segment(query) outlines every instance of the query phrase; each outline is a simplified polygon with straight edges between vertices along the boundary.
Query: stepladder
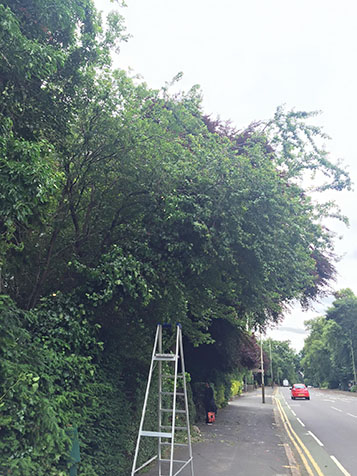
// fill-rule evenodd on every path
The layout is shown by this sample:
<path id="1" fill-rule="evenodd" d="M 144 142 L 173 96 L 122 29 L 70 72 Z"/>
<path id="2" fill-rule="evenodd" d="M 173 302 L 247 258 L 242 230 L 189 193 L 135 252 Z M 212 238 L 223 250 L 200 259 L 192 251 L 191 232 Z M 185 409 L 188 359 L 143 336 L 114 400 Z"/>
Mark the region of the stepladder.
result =
<path id="1" fill-rule="evenodd" d="M 164 339 L 163 332 L 170 332 L 172 326 L 168 324 L 157 324 L 148 378 L 141 417 L 133 462 L 131 476 L 138 474 L 142 469 L 151 463 L 156 463 L 158 476 L 175 476 L 181 473 L 186 468 L 185 475 L 194 476 L 192 445 L 191 441 L 187 387 L 184 359 L 182 336 L 182 328 L 180 324 L 176 324 L 176 336 L 171 335 L 171 339 Z M 149 441 L 157 440 L 155 454 L 145 462 L 142 459 L 143 447 Z M 169 349 L 164 350 L 165 343 L 169 345 Z"/>

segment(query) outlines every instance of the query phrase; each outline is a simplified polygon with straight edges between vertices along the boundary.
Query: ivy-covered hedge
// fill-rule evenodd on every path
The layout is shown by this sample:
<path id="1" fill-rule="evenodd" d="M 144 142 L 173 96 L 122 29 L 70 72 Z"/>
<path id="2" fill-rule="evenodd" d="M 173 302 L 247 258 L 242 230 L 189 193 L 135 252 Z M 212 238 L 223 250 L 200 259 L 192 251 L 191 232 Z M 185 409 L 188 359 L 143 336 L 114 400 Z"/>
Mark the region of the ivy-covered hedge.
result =
<path id="1" fill-rule="evenodd" d="M 92 361 L 100 349 L 97 342 L 80 307 L 63 298 L 43 301 L 39 309 L 25 312 L 18 310 L 8 297 L 1 295 L 0 302 L 1 329 L 0 340 L 0 402 L 1 407 L 0 426 L 0 468 L 3 474 L 40 475 L 54 475 L 65 474 L 69 465 L 69 448 L 70 442 L 65 430 L 71 425 L 82 426 L 90 417 L 95 399 L 92 388 L 95 383 L 96 366 Z"/>
<path id="2" fill-rule="evenodd" d="M 99 326 L 94 324 L 75 298 L 64 297 L 61 293 L 43 300 L 39 308 L 29 311 L 19 310 L 8 296 L 0 296 L 0 474 L 28 476 L 64 476 L 69 474 L 71 442 L 66 431 L 71 426 L 78 427 L 81 461 L 78 467 L 81 476 L 126 476 L 130 471 L 145 390 L 150 353 L 146 357 L 142 372 L 137 369 L 126 377 L 126 361 L 118 347 L 109 341 L 105 349 L 98 336 Z M 146 426 L 154 429 L 157 422 L 157 403 L 154 391 L 149 398 Z M 156 452 L 156 442 L 146 438 L 141 446 L 140 461 L 145 461 Z M 190 385 L 188 385 L 191 418 L 194 422 L 195 414 Z M 133 352 L 128 359 L 135 357 Z"/>

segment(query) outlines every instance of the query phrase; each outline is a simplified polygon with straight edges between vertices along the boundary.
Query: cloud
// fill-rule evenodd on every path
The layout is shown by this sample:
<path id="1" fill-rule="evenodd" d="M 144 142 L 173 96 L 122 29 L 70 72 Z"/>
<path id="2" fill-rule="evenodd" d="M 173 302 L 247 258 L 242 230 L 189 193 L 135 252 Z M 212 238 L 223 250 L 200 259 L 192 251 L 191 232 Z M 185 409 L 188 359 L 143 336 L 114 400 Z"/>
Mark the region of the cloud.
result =
<path id="1" fill-rule="evenodd" d="M 295 333 L 296 334 L 301 334 L 306 335 L 306 330 L 301 328 L 296 328 L 284 326 L 280 326 L 277 330 L 279 331 Z"/>

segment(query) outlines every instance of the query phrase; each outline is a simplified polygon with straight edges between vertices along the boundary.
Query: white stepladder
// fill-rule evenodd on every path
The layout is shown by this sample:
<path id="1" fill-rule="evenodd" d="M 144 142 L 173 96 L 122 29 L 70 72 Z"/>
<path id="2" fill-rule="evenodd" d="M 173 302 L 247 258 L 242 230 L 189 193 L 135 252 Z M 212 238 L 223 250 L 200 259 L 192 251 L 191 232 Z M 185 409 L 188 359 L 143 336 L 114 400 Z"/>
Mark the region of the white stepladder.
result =
<path id="1" fill-rule="evenodd" d="M 182 329 L 179 323 L 176 327 L 176 340 L 175 353 L 163 353 L 162 340 L 163 327 L 170 327 L 169 324 L 158 324 L 157 327 L 143 408 L 139 429 L 131 475 L 132 476 L 158 458 L 158 466 L 159 476 L 176 476 L 189 464 L 192 476 L 194 476 L 192 448 L 190 430 L 188 402 L 183 349 L 182 338 Z M 158 367 L 158 424 L 156 430 L 144 430 L 145 417 L 153 374 L 156 366 Z M 158 450 L 156 455 L 137 468 L 137 463 L 141 437 L 152 437 L 158 439 Z M 175 459 L 175 451 L 176 447 L 187 447 L 187 459 Z M 175 440 L 177 430 L 186 432 L 186 442 L 177 444 Z M 178 415 L 185 420 L 185 424 L 176 425 L 176 419 Z M 170 408 L 163 408 L 163 402 L 171 401 Z M 164 464 L 169 470 L 168 475 L 162 473 Z M 169 456 L 164 454 L 164 447 L 169 447 Z M 178 408 L 179 399 L 185 408 Z M 166 373 L 171 363 L 174 368 Z M 165 422 L 166 418 L 170 419 L 171 414 L 171 421 Z M 168 364 L 163 366 L 164 362 Z"/>

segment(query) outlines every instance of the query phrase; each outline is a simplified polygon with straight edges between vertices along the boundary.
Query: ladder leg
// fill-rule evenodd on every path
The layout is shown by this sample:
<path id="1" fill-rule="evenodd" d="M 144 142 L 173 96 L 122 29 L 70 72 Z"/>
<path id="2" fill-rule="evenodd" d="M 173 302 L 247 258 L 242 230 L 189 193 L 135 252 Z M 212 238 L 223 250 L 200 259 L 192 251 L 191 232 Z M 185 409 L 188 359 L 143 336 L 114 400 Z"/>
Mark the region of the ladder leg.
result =
<path id="1" fill-rule="evenodd" d="M 175 361 L 174 385 L 173 400 L 172 423 L 172 429 L 171 446 L 170 469 L 169 476 L 173 476 L 173 468 L 174 448 L 175 430 L 176 416 L 176 412 L 177 384 L 178 364 L 179 346 L 180 328 L 181 327 L 177 326 L 176 345 L 176 355 L 177 357 Z"/>
<path id="2" fill-rule="evenodd" d="M 181 328 L 179 328 L 180 336 L 180 349 L 181 365 L 181 369 L 183 377 L 184 395 L 186 415 L 187 432 L 188 440 L 189 458 L 191 459 L 190 464 L 191 472 L 191 476 L 194 476 L 193 460 L 192 447 L 190 429 L 189 412 L 188 403 L 187 390 L 186 381 L 185 368 L 183 348 L 182 337 L 182 333 Z"/>
<path id="3" fill-rule="evenodd" d="M 147 403 L 149 392 L 151 381 L 153 370 L 154 358 L 156 351 L 159 334 L 160 326 L 158 324 L 155 339 L 152 356 L 148 379 L 145 396 L 144 401 L 142 414 L 139 429 L 138 437 L 137 441 L 132 469 L 131 476 L 134 476 L 136 470 L 136 466 L 139 449 L 141 436 L 141 430 L 142 432 L 144 422 Z"/>
<path id="4" fill-rule="evenodd" d="M 159 374 L 158 379 L 158 389 L 159 393 L 158 406 L 158 431 L 161 432 L 162 418 L 162 411 L 161 413 L 162 407 L 162 363 L 160 360 L 158 363 Z M 161 446 L 162 440 L 160 436 L 158 439 L 158 460 L 159 472 L 159 476 L 162 476 L 162 450 Z M 158 344 L 158 348 L 160 355 L 162 352 L 162 328 L 160 325 Z"/>

